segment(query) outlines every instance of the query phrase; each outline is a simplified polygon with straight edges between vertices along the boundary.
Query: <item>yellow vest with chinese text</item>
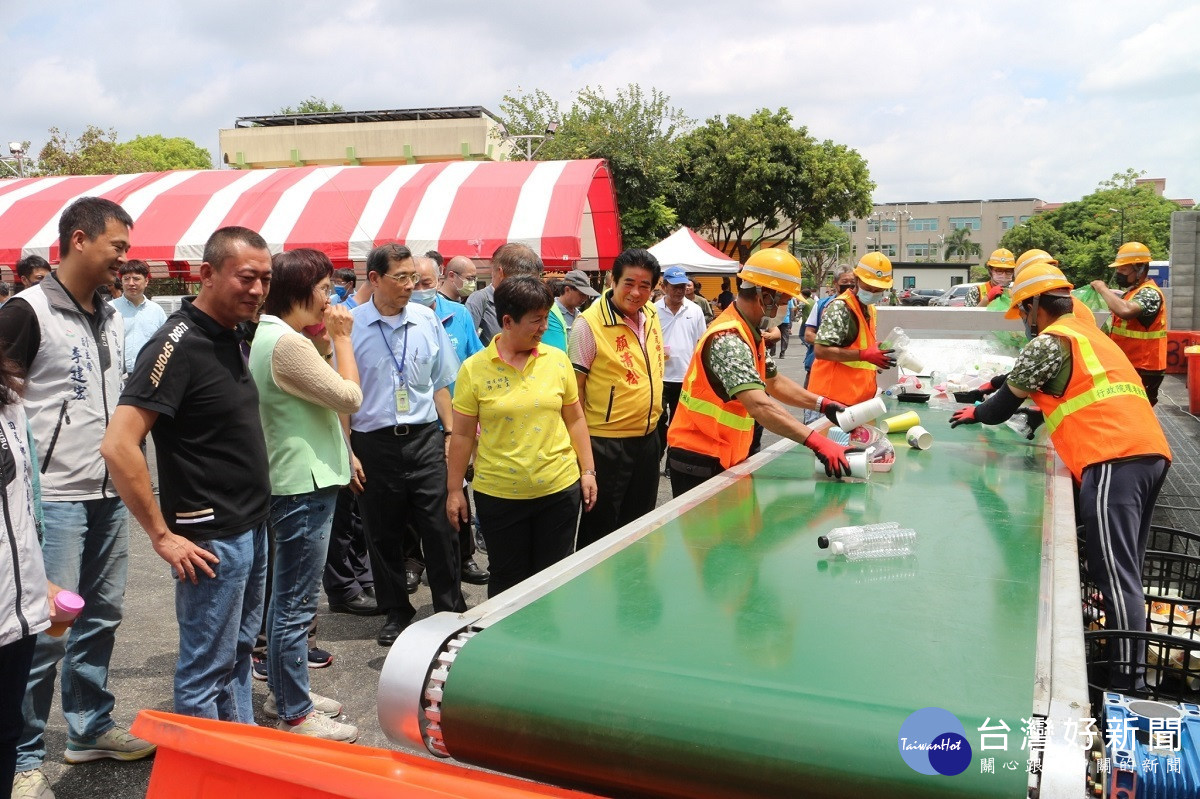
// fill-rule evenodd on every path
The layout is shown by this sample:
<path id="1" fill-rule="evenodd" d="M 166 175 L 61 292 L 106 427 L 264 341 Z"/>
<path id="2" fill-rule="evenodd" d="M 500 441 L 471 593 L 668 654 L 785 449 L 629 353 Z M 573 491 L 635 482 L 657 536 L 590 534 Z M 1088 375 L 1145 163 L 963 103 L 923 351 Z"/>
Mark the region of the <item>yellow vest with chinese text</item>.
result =
<path id="1" fill-rule="evenodd" d="M 662 411 L 664 359 L 661 328 L 656 309 L 651 302 L 642 307 L 645 338 L 644 345 L 615 309 L 611 301 L 612 292 L 610 288 L 579 316 L 589 324 L 595 340 L 596 356 L 588 373 L 585 392 L 584 409 L 590 435 L 601 438 L 621 438 L 647 435 L 654 431 Z"/>

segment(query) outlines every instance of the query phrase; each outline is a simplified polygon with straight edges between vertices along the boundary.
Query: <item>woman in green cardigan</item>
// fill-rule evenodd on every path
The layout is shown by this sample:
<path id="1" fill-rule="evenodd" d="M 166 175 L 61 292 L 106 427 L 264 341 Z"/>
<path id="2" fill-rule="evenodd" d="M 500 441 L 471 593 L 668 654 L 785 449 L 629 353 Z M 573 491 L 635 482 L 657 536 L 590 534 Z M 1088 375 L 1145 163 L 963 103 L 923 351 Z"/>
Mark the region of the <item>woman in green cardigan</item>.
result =
<path id="1" fill-rule="evenodd" d="M 306 633 L 315 615 L 338 489 L 350 482 L 350 461 L 338 415 L 356 412 L 363 398 L 350 340 L 352 314 L 341 305 L 330 305 L 333 265 L 323 253 L 308 248 L 276 254 L 272 260 L 272 283 L 250 352 L 249 363 L 259 394 L 259 408 L 269 456 L 271 491 L 269 527 L 274 543 L 272 588 L 267 610 L 268 681 L 280 729 L 331 740 L 354 741 L 358 728 L 334 720 L 341 712 L 341 703 L 309 692 Z"/>

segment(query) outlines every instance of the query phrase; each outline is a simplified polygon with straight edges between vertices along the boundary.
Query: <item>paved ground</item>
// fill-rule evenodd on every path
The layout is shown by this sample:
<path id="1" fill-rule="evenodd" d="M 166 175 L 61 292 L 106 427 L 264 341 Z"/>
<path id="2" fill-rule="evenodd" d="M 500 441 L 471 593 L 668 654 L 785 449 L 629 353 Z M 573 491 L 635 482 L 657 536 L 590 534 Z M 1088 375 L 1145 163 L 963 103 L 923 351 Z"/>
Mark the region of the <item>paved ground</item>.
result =
<path id="1" fill-rule="evenodd" d="M 153 553 L 140 526 L 133 525 L 125 620 L 120 630 L 109 683 L 117 696 L 115 716 L 119 724 L 128 726 L 142 707 L 171 711 L 171 685 L 177 650 L 177 629 L 174 615 L 172 579 L 165 564 Z M 313 690 L 342 700 L 349 720 L 361 728 L 360 744 L 388 748 L 389 744 L 377 724 L 374 705 L 376 683 L 386 653 L 374 640 L 382 619 L 330 614 L 322 599 L 318 633 L 319 644 L 336 655 L 332 667 L 311 672 Z M 1161 523 L 1200 531 L 1200 488 L 1197 484 L 1200 467 L 1200 421 L 1187 413 L 1186 389 L 1181 376 L 1169 376 L 1164 387 L 1164 398 L 1157 409 L 1177 456 L 1160 503 Z M 45 769 L 59 799 L 105 798 L 128 799 L 145 796 L 152 760 L 128 764 L 105 761 L 69 767 L 60 760 L 65 744 L 65 724 L 56 709 L 47 731 L 48 758 Z M 794 344 L 787 358 L 779 363 L 782 373 L 801 378 L 803 346 Z M 424 584 L 414 597 L 419 619 L 432 613 L 429 590 Z M 261 703 L 266 697 L 266 683 L 254 682 L 255 697 L 260 709 L 259 724 L 271 723 L 261 715 Z M 465 586 L 469 605 L 477 604 L 486 596 L 483 587 Z M 660 502 L 669 498 L 669 485 L 664 478 L 660 488 Z M 763 445 L 771 444 L 775 437 L 767 434 Z"/>

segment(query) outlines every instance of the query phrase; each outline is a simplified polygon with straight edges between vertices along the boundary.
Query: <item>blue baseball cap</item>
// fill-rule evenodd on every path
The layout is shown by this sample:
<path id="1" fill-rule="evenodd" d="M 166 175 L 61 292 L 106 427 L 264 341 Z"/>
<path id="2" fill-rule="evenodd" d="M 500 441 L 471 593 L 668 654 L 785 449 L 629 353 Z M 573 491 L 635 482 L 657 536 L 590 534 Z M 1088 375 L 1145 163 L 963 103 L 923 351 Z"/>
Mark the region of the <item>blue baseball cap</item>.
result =
<path id="1" fill-rule="evenodd" d="M 673 285 L 680 285 L 689 283 L 690 281 L 684 269 L 680 266 L 669 266 L 663 273 L 663 280 L 667 283 Z"/>

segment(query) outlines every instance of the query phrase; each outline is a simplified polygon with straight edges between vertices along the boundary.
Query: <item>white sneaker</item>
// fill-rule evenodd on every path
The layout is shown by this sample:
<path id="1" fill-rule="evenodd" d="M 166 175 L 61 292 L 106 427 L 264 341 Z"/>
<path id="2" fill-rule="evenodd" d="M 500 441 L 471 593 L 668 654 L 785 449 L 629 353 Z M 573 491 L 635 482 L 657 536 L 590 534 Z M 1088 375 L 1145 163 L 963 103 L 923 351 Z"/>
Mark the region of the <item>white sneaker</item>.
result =
<path id="1" fill-rule="evenodd" d="M 331 718 L 337 717 L 342 713 L 343 705 L 336 700 L 311 692 L 309 696 L 313 704 L 315 712 Z M 277 703 L 273 693 L 269 692 L 262 711 L 269 718 L 279 718 Z"/>
<path id="2" fill-rule="evenodd" d="M 359 732 L 355 726 L 338 722 L 314 710 L 299 724 L 293 725 L 281 720 L 277 724 L 277 728 L 281 730 L 323 739 L 351 743 L 357 740 Z"/>
<path id="3" fill-rule="evenodd" d="M 44 773 L 39 769 L 33 769 L 28 771 L 19 772 L 15 774 L 12 786 L 11 799 L 55 799 L 55 796 Z"/>
<path id="4" fill-rule="evenodd" d="M 114 726 L 94 739 L 80 741 L 68 739 L 64 757 L 65 761 L 71 765 L 105 758 L 127 761 L 137 760 L 153 754 L 156 748 L 154 744 L 133 735 L 121 727 Z"/>

